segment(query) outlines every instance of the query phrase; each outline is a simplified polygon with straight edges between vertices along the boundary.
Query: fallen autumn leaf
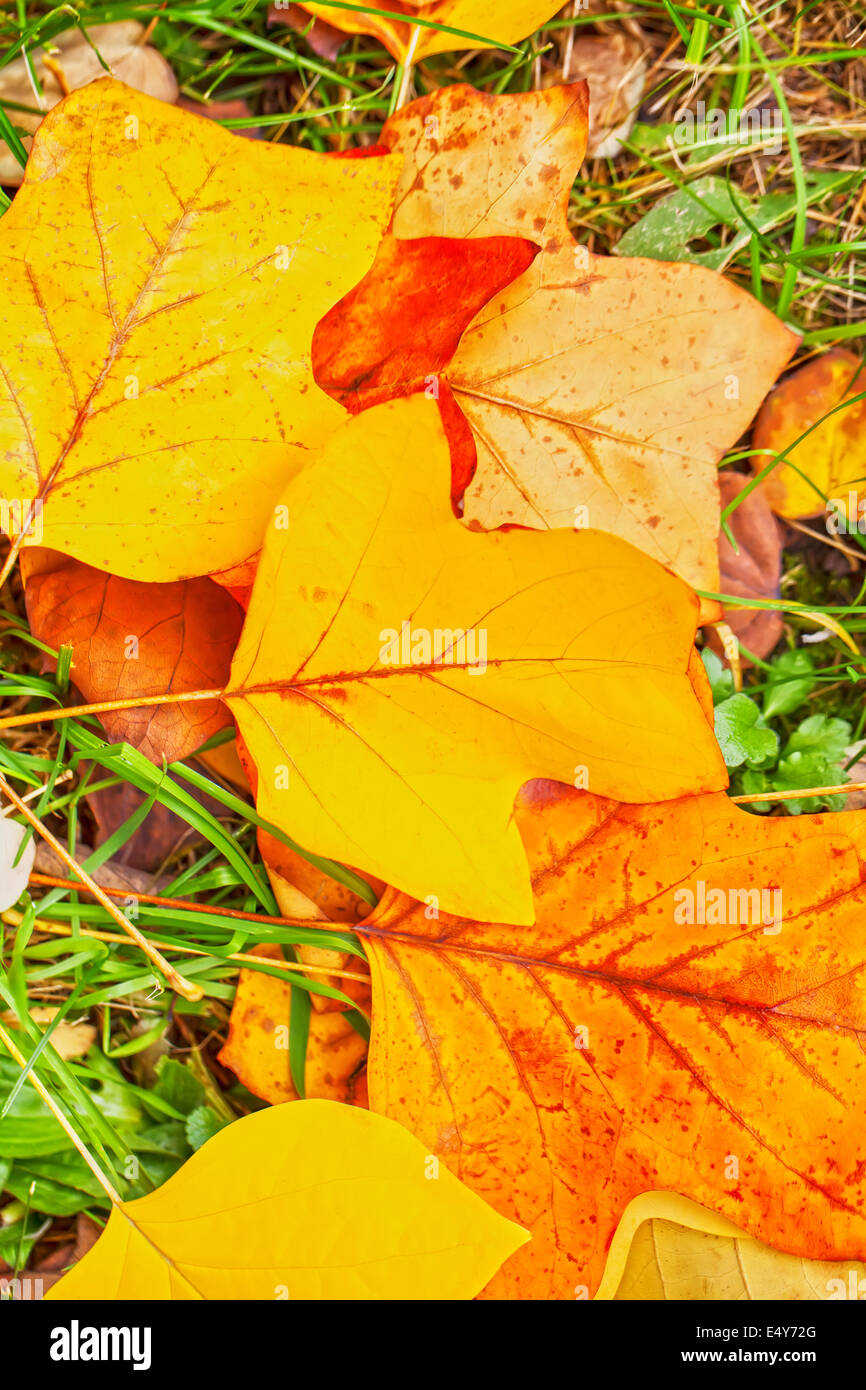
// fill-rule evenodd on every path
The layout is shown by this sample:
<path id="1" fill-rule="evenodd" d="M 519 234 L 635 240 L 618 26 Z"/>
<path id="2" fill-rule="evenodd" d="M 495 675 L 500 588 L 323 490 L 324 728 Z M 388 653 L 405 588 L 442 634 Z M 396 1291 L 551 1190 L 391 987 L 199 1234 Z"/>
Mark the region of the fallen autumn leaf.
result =
<path id="1" fill-rule="evenodd" d="M 50 1299 L 150 1300 L 261 1299 L 471 1298 L 509 1254 L 527 1239 L 525 1232 L 499 1216 L 445 1170 L 435 1183 L 425 1177 L 425 1151 L 402 1127 L 355 1107 L 313 1100 L 267 1108 L 221 1130 L 158 1190 L 143 1198 L 116 1205 L 101 1239 L 46 1297 Z M 249 1220 L 253 1203 L 257 1209 L 256 1221 Z"/>
<path id="2" fill-rule="evenodd" d="M 129 579 L 165 582 L 227 569 L 254 554 L 284 482 L 339 423 L 343 414 L 313 383 L 308 353 L 316 322 L 368 269 L 388 219 L 399 160 L 341 161 L 281 145 L 241 140 L 208 121 L 150 99 L 106 77 L 75 92 L 51 111 L 37 133 L 23 186 L 0 224 L 0 257 L 6 288 L 0 382 L 0 494 L 30 500 L 42 525 L 25 538 Z"/>
<path id="3" fill-rule="evenodd" d="M 33 633 L 49 646 L 72 645 L 72 678 L 89 703 L 224 686 L 243 623 L 243 611 L 228 592 L 205 577 L 158 585 L 117 577 L 53 552 L 34 549 L 24 553 L 22 565 L 28 615 Z M 113 710 L 103 716 L 103 726 L 111 740 L 126 740 L 157 764 L 184 759 L 231 721 L 224 705 L 211 702 Z"/>
<path id="4" fill-rule="evenodd" d="M 697 600 L 683 583 L 618 538 L 595 532 L 475 534 L 456 524 L 447 501 L 449 452 L 434 402 L 418 396 L 373 408 L 347 424 L 289 486 L 282 501 L 292 529 L 270 528 L 225 697 L 259 772 L 259 813 L 313 852 L 355 865 L 442 907 L 492 920 L 532 923 L 533 904 L 512 806 L 520 785 L 532 776 L 553 776 L 629 800 L 661 799 L 727 784 L 721 754 L 692 685 Z"/>
<path id="5" fill-rule="evenodd" d="M 748 425 L 765 393 L 796 347 L 797 337 L 744 291 L 703 267 L 596 256 L 574 242 L 567 221 L 568 195 L 585 153 L 587 128 L 586 83 L 516 96 L 494 97 L 455 85 L 407 106 L 384 125 L 382 142 L 406 158 L 397 190 L 393 231 L 398 238 L 524 236 L 542 247 L 529 269 L 486 305 L 464 334 L 443 379 L 471 428 L 470 457 L 455 464 L 461 477 L 476 471 L 463 500 L 468 525 L 487 530 L 510 523 L 533 527 L 589 526 L 619 534 L 697 586 L 717 593 L 718 461 Z M 366 384 L 384 373 L 394 395 L 401 391 L 400 340 L 389 342 L 385 361 L 376 361 L 376 340 L 365 333 L 372 293 L 355 290 L 321 322 L 314 343 L 314 370 L 319 384 L 353 410 L 367 405 Z M 343 368 L 339 345 L 357 339 Z"/>
<path id="6" fill-rule="evenodd" d="M 403 1122 L 485 1200 L 532 1232 L 532 1242 L 512 1258 L 485 1292 L 490 1296 L 541 1300 L 595 1294 L 617 1222 L 630 1199 L 650 1189 L 675 1190 L 720 1213 L 774 1247 L 811 1259 L 863 1258 L 866 1248 L 860 1111 L 866 1087 L 863 1049 L 862 862 L 866 848 L 864 813 L 757 821 L 719 795 L 686 798 L 657 807 L 627 807 L 551 784 L 534 783 L 523 792 L 517 813 L 531 868 L 538 917 L 533 931 L 445 916 L 431 921 L 421 904 L 391 892 L 358 931 L 367 946 L 373 984 L 373 1026 L 369 1070 L 370 1106 Z"/>

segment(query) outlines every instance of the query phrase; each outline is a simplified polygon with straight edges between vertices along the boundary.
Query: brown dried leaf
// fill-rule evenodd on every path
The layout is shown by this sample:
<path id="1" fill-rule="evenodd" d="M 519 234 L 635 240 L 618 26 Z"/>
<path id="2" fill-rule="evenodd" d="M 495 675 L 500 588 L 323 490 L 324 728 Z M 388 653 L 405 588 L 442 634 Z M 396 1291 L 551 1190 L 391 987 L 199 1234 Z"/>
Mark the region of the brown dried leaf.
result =
<path id="1" fill-rule="evenodd" d="M 570 63 L 566 73 L 557 73 L 546 81 L 545 86 L 564 79 L 571 82 L 585 77 L 589 84 L 589 128 L 586 154 L 590 158 L 615 158 L 632 130 L 642 98 L 647 71 L 646 46 L 640 40 L 621 32 L 601 35 L 589 35 L 576 38 L 570 52 Z"/>
<path id="2" fill-rule="evenodd" d="M 48 44 L 30 53 L 45 99 L 43 115 L 66 95 L 57 76 L 60 71 L 70 92 L 106 75 L 97 51 L 114 76 L 128 86 L 169 103 L 176 102 L 178 87 L 172 68 L 157 50 L 140 42 L 145 30 L 137 21 L 130 20 L 103 25 L 88 26 L 86 38 L 82 30 L 75 28 L 58 35 Z M 34 107 L 37 99 L 23 58 L 15 58 L 0 71 L 0 103 Z M 5 143 L 0 158 L 0 183 L 18 187 L 24 172 Z M 32 137 L 43 116 L 17 110 L 13 108 L 8 114 L 17 129 L 28 133 L 22 141 L 29 152 Z"/>
<path id="3" fill-rule="evenodd" d="M 778 599 L 781 573 L 782 533 L 763 494 L 755 488 L 731 515 L 728 522 L 739 547 L 736 551 L 722 531 L 719 536 L 720 592 L 755 599 Z M 782 634 L 784 619 L 779 611 L 740 609 L 729 606 L 725 610 L 725 620 L 742 643 L 761 660 L 772 651 Z M 746 485 L 750 479 L 731 472 L 723 472 L 719 478 L 722 510 Z M 719 639 L 713 631 L 710 640 L 716 650 L 720 650 Z"/>

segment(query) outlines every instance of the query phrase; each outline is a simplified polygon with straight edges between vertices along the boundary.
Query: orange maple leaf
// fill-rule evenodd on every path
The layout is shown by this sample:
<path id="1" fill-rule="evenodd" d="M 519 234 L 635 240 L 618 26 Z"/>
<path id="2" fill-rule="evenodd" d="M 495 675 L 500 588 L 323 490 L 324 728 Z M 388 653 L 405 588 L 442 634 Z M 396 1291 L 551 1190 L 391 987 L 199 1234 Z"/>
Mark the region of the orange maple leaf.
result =
<path id="1" fill-rule="evenodd" d="M 616 1224 L 631 1198 L 649 1189 L 677 1191 L 720 1213 L 770 1245 L 814 1259 L 866 1256 L 866 1175 L 860 1118 L 866 1098 L 866 971 L 863 944 L 865 813 L 758 821 L 715 793 L 651 807 L 628 806 L 538 781 L 519 798 L 518 821 L 530 861 L 537 921 L 531 930 L 430 914 L 423 905 L 391 891 L 358 931 L 367 946 L 373 982 L 373 1029 L 369 1065 L 370 1107 L 399 1120 L 491 1205 L 532 1232 L 532 1240 L 489 1285 L 489 1295 L 536 1299 L 579 1297 L 596 1289 Z"/>

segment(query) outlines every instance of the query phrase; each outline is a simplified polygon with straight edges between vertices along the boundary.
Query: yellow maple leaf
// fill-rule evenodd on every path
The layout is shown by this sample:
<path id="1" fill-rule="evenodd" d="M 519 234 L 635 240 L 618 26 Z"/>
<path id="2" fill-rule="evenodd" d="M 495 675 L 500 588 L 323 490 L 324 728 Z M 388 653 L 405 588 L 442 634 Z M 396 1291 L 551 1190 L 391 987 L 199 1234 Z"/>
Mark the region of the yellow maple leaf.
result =
<path id="1" fill-rule="evenodd" d="M 342 419 L 341 409 L 313 384 L 309 348 L 316 322 L 369 268 L 389 213 L 400 160 L 339 161 L 284 145 L 243 141 L 209 121 L 170 107 L 106 77 L 75 92 L 48 114 L 36 135 L 23 186 L 0 224 L 0 256 L 4 285 L 0 317 L 0 496 L 28 503 L 38 516 L 25 543 L 40 543 L 127 578 L 167 581 L 229 568 L 253 554 L 285 480 Z"/>
<path id="2" fill-rule="evenodd" d="M 292 482 L 283 497 L 291 529 L 270 528 L 225 697 L 258 768 L 258 811 L 311 851 L 355 865 L 447 910 L 513 922 L 532 922 L 533 907 L 526 862 L 511 808 L 520 785 L 535 775 L 583 785 L 627 801 L 660 800 L 727 783 L 721 753 L 689 679 L 699 603 L 687 585 L 615 536 L 573 531 L 475 534 L 456 522 L 448 501 L 449 450 L 434 401 L 417 396 L 373 408 L 347 423 Z"/>

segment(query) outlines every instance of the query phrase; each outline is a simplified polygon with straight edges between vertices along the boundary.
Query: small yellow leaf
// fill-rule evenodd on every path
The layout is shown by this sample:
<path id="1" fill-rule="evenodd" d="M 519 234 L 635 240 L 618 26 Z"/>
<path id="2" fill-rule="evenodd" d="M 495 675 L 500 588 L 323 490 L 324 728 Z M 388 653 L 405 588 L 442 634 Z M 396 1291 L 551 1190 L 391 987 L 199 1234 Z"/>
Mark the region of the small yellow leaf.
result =
<path id="1" fill-rule="evenodd" d="M 835 1262 L 804 1259 L 774 1249 L 745 1234 L 735 1224 L 677 1193 L 644 1193 L 628 1204 L 611 1245 L 604 1276 L 595 1298 L 604 1301 L 736 1301 L 759 1300 L 810 1301 L 857 1299 L 866 1292 L 866 1263 L 854 1260 Z"/>
<path id="2" fill-rule="evenodd" d="M 529 1238 L 521 1228 L 499 1216 L 444 1168 L 400 1125 L 362 1110 L 324 1100 L 282 1104 L 250 1115 L 220 1131 L 156 1192 L 114 1208 L 104 1234 L 93 1249 L 46 1297 L 59 1300 L 204 1300 L 465 1299 L 475 1296 L 504 1261 Z"/>
<path id="3" fill-rule="evenodd" d="M 835 348 L 792 373 L 767 396 L 755 425 L 752 444 L 757 452 L 751 463 L 756 473 L 772 462 L 771 452 L 785 456 L 760 484 L 772 509 L 781 517 L 795 519 L 816 516 L 825 510 L 840 517 L 836 530 L 843 530 L 845 517 L 856 530 L 861 500 L 866 493 L 866 399 L 856 400 L 866 389 L 866 373 L 859 357 L 843 348 Z"/>

